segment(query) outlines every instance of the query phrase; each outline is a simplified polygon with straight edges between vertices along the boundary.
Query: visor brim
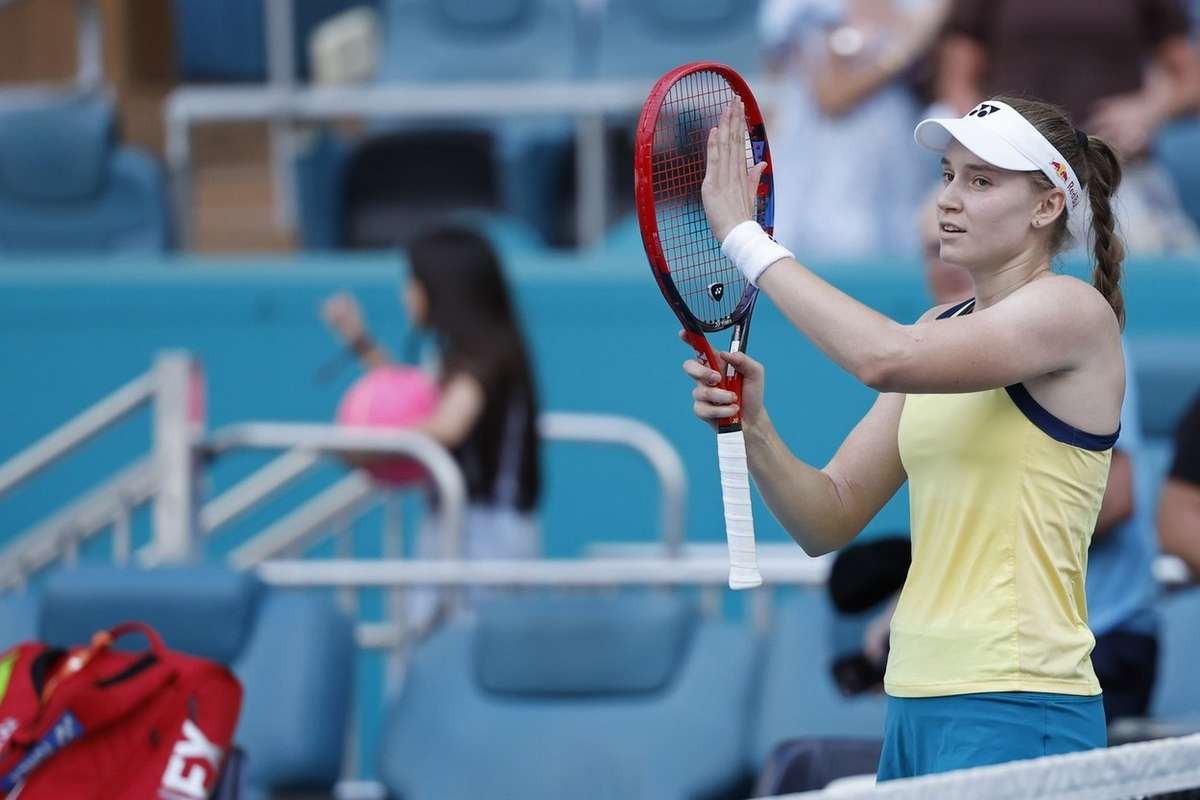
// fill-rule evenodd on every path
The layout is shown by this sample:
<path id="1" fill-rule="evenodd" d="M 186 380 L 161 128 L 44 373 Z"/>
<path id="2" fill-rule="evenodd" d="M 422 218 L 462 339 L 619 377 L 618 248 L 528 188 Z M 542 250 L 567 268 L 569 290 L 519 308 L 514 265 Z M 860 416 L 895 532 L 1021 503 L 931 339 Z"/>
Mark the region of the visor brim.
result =
<path id="1" fill-rule="evenodd" d="M 934 118 L 921 121 L 914 131 L 914 139 L 919 145 L 935 152 L 943 152 L 952 140 L 957 140 L 967 149 L 988 164 L 1002 169 L 1020 171 L 1041 171 L 1040 166 L 1029 159 L 997 133 L 981 125 L 976 121 L 961 118 L 943 119 Z"/>

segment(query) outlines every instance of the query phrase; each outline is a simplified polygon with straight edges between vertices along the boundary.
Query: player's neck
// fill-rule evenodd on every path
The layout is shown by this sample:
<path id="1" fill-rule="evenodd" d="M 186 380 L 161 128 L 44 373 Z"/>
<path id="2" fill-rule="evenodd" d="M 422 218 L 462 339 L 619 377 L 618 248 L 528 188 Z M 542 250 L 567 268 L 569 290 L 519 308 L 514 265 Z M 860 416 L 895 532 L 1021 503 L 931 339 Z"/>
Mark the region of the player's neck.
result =
<path id="1" fill-rule="evenodd" d="M 981 274 L 973 274 L 975 287 L 976 309 L 981 310 L 995 305 L 1025 285 L 1044 276 L 1051 274 L 1049 260 L 1041 257 L 1019 257 L 997 270 L 991 270 Z"/>

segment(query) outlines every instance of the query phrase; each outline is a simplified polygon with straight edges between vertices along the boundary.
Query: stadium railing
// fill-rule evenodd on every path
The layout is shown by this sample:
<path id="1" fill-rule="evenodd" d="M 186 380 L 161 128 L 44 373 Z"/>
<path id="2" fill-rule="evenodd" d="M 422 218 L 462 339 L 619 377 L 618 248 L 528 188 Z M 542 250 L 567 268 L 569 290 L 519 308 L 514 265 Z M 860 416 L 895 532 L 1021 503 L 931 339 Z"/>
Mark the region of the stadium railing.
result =
<path id="1" fill-rule="evenodd" d="M 186 352 L 164 352 L 155 366 L 0 465 L 0 499 L 138 411 L 151 407 L 154 415 L 151 452 L 106 479 L 103 483 L 11 540 L 0 552 L 0 587 L 19 587 L 33 575 L 62 560 L 75 564 L 81 544 L 112 530 L 111 561 L 122 565 L 133 559 L 144 565 L 193 560 L 203 554 L 203 542 L 258 508 L 313 470 L 324 457 L 346 452 L 394 453 L 413 457 L 428 468 L 441 508 L 439 522 L 448 555 L 460 553 L 462 517 L 466 499 L 462 473 L 443 446 L 416 431 L 364 431 L 329 425 L 246 423 L 228 426 L 206 434 L 203 427 L 203 391 L 196 363 Z M 539 417 L 539 431 L 545 440 L 627 448 L 651 467 L 660 491 L 659 534 L 669 556 L 681 553 L 686 525 L 687 479 L 679 453 L 659 431 L 637 420 L 614 415 L 550 412 Z M 391 494 L 355 470 L 307 500 L 231 552 L 229 562 L 243 570 L 271 558 L 300 554 L 333 527 L 335 539 L 349 536 L 349 524 L 372 506 L 392 504 Z M 201 502 L 205 473 L 217 458 L 236 450 L 276 450 L 284 452 L 208 501 Z M 135 510 L 150 503 L 154 510 L 152 544 L 136 552 L 132 549 L 131 518 Z M 384 518 L 394 523 L 383 541 L 399 556 L 396 513 Z"/>

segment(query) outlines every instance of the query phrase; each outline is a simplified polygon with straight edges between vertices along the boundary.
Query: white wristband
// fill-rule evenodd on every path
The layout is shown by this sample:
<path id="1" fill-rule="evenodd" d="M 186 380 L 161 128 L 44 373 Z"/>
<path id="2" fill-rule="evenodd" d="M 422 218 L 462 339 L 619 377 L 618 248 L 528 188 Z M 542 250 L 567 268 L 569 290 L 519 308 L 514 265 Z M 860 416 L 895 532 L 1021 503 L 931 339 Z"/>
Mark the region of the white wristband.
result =
<path id="1" fill-rule="evenodd" d="M 748 220 L 734 227 L 727 235 L 722 243 L 722 251 L 738 268 L 752 285 L 757 286 L 757 282 L 762 273 L 771 265 L 784 258 L 794 258 L 793 253 L 777 243 L 763 230 L 759 223 L 753 220 Z"/>

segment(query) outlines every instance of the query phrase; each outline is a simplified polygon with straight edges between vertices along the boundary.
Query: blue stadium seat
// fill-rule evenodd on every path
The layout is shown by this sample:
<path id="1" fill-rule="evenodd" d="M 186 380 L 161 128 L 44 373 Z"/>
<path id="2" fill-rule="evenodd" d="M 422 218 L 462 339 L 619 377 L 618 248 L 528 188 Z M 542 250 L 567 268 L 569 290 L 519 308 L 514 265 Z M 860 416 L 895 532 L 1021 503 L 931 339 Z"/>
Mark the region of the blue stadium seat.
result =
<path id="1" fill-rule="evenodd" d="M 168 646 L 230 665 L 244 685 L 244 700 L 235 743 L 248 753 L 248 785 L 254 797 L 265 797 L 274 789 L 328 791 L 339 778 L 345 733 L 347 729 L 354 658 L 352 627 L 327 594 L 267 589 L 254 577 L 213 566 L 143 570 L 91 566 L 52 573 L 36 598 L 28 595 L 3 598 L 5 610 L 19 603 L 31 622 L 18 632 L 5 623 L 2 634 L 19 633 L 18 640 L 34 636 L 59 647 L 86 643 L 95 631 L 130 619 L 145 622 L 157 629 Z"/>
<path id="2" fill-rule="evenodd" d="M 1157 505 L 1159 493 L 1173 457 L 1173 434 L 1182 415 L 1200 388 L 1200 339 L 1145 337 L 1131 343 L 1133 362 L 1137 371 L 1141 423 L 1145 439 L 1135 464 L 1139 487 L 1138 495 Z M 1200 662 L 1200 637 L 1196 634 L 1200 621 L 1200 590 L 1189 588 L 1167 594 L 1159 604 L 1161 624 L 1159 667 L 1151 713 L 1157 719 L 1189 726 L 1200 725 L 1200 689 L 1195 680 L 1195 665 Z"/>
<path id="3" fill-rule="evenodd" d="M 406 800 L 452 800 L 485 797 L 517 797 L 527 800 L 611 798 L 681 800 L 705 796 L 742 778 L 745 768 L 743 745 L 755 671 L 754 635 L 743 626 L 698 621 L 693 604 L 673 594 L 647 592 L 600 596 L 526 595 L 496 601 L 483 609 L 478 622 L 458 624 L 436 633 L 413 655 L 403 692 L 386 718 L 380 772 L 391 797 Z"/>
<path id="4" fill-rule="evenodd" d="M 608 0 L 598 22 L 598 34 L 591 59 L 595 74 L 602 78 L 655 78 L 675 66 L 692 61 L 716 61 L 733 67 L 747 77 L 761 72 L 762 65 L 757 27 L 759 0 Z"/>
<path id="5" fill-rule="evenodd" d="M 297 235 L 304 250 L 332 250 L 344 246 L 345 215 L 343 198 L 345 173 L 353 144 L 327 130 L 321 130 L 300 146 L 293 163 L 294 181 L 298 211 Z"/>
<path id="6" fill-rule="evenodd" d="M 1132 358 L 1137 373 L 1142 431 L 1147 438 L 1171 438 L 1179 421 L 1200 388 L 1200 339 L 1193 337 L 1174 336 L 1170 337 L 1140 337 L 1131 343 Z"/>
<path id="7" fill-rule="evenodd" d="M 16 643 L 36 639 L 38 607 L 37 599 L 28 592 L 0 595 L 0 649 L 6 648 Z"/>
<path id="8" fill-rule="evenodd" d="M 1181 202 L 1186 212 L 1200 225 L 1200 154 L 1200 117 L 1193 117 L 1165 126 L 1158 139 L 1157 150 L 1159 157 L 1168 173 L 1174 178 Z"/>
<path id="9" fill-rule="evenodd" d="M 566 81 L 578 75 L 577 42 L 579 34 L 575 4 L 572 0 L 500 0 L 483 4 L 472 0 L 388 0 L 383 6 L 385 31 L 378 79 L 382 82 L 422 83 L 520 81 Z M 452 138 L 473 132 L 487 135 L 490 169 L 476 171 L 481 190 L 494 180 L 500 208 L 535 226 L 547 240 L 556 237 L 555 201 L 571 165 L 572 124 L 569 118 L 538 115 L 528 118 L 483 115 L 475 119 L 458 117 L 442 121 L 381 119 L 374 127 L 378 137 L 392 135 L 398 130 L 422 133 L 433 143 L 447 145 L 443 160 L 450 164 L 460 153 L 448 147 Z M 456 178 L 445 182 L 469 190 L 468 179 Z M 323 212 L 313 203 L 302 203 L 302 208 Z M 323 192 L 318 186 L 304 186 L 305 192 Z M 320 221 L 305 219 L 305 228 L 312 222 L 319 228 Z M 338 246 L 351 244 L 343 238 Z"/>
<path id="10" fill-rule="evenodd" d="M 267 79 L 266 32 L 263 1 L 249 2 L 245 0 L 172 0 L 172 12 L 177 71 L 180 78 L 186 82 L 238 81 L 261 82 Z M 307 79 L 310 74 L 307 41 L 316 26 L 328 17 L 347 9 L 362 6 L 378 6 L 380 0 L 300 0 L 293 2 L 294 58 L 298 78 Z"/>
<path id="11" fill-rule="evenodd" d="M 832 677 L 831 659 L 836 649 L 832 606 L 823 588 L 798 590 L 780 605 L 767 641 L 756 727 L 751 733 L 750 756 L 757 769 L 765 764 L 775 747 L 787 740 L 801 738 L 853 737 L 876 738 L 882 735 L 885 712 L 884 697 L 880 694 L 842 697 Z"/>
<path id="12" fill-rule="evenodd" d="M 1152 705 L 1152 715 L 1159 720 L 1183 724 L 1191 727 L 1200 726 L 1200 684 L 1196 679 L 1196 667 L 1200 662 L 1200 635 L 1196 634 L 1200 626 L 1200 589 L 1191 587 L 1169 594 L 1160 605 L 1162 620 L 1159 669 Z"/>
<path id="13" fill-rule="evenodd" d="M 112 104 L 103 97 L 80 96 L 53 103 L 0 109 L 0 252 L 80 251 L 161 252 L 168 248 L 168 221 L 165 186 L 160 168 L 149 155 L 116 144 Z"/>
<path id="14" fill-rule="evenodd" d="M 1173 436 L 1180 419 L 1191 401 L 1200 391 L 1200 340 L 1178 337 L 1164 338 L 1139 338 L 1130 344 L 1132 358 L 1136 369 L 1141 423 L 1144 439 L 1135 468 L 1138 490 L 1136 496 L 1156 505 L 1173 456 Z"/>
<path id="15" fill-rule="evenodd" d="M 472 0 L 384 0 L 385 37 L 379 75 L 381 81 L 457 82 L 462 81 L 565 79 L 576 73 L 577 30 L 575 0 L 493 0 L 483 3 Z"/>

